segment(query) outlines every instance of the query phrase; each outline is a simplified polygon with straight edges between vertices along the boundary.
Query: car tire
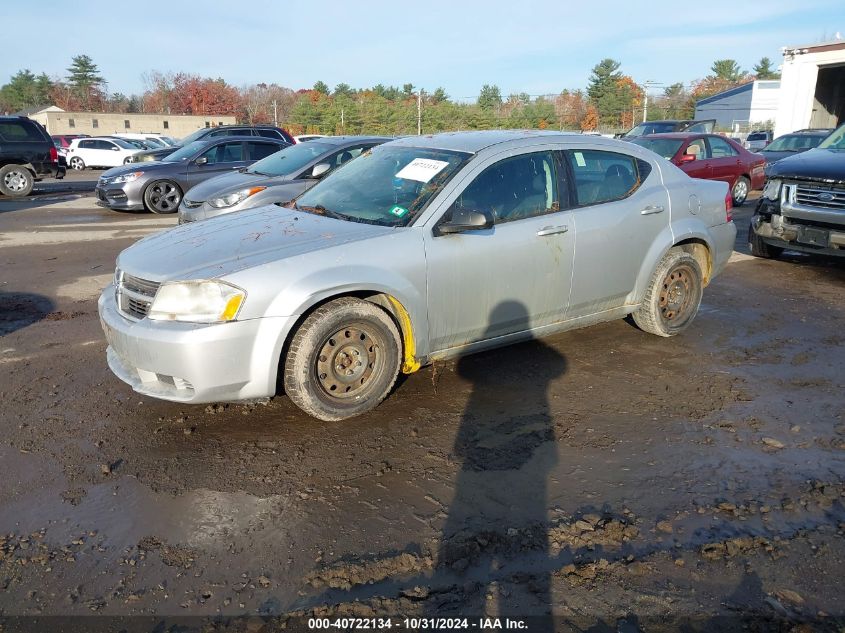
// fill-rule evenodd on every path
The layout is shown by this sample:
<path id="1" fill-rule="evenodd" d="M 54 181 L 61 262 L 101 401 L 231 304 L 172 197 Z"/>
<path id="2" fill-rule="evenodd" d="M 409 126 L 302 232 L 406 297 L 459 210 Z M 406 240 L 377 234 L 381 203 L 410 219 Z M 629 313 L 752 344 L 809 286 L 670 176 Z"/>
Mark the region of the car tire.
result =
<path id="1" fill-rule="evenodd" d="M 144 206 L 148 211 L 158 214 L 163 214 L 176 213 L 182 198 L 182 192 L 178 184 L 170 180 L 159 180 L 151 183 L 145 188 L 143 198 Z"/>
<path id="2" fill-rule="evenodd" d="M 123 161 L 123 165 L 126 165 L 132 162 L 132 157 L 126 157 Z"/>
<path id="3" fill-rule="evenodd" d="M 776 258 L 781 255 L 784 249 L 779 247 L 773 246 L 768 244 L 759 236 L 755 232 L 752 224 L 749 224 L 748 235 L 748 242 L 750 251 L 752 255 L 759 258 L 770 259 Z"/>
<path id="4" fill-rule="evenodd" d="M 85 170 L 86 166 L 83 160 L 80 157 L 76 156 L 71 158 L 68 164 L 72 169 L 80 171 Z"/>
<path id="5" fill-rule="evenodd" d="M 688 327 L 697 313 L 703 293 L 703 275 L 698 261 L 690 254 L 679 247 L 672 247 L 657 265 L 647 288 L 642 302 L 632 315 L 637 326 L 644 331 L 663 337 L 674 336 Z"/>
<path id="6" fill-rule="evenodd" d="M 733 185 L 731 192 L 733 206 L 738 207 L 743 205 L 747 199 L 750 191 L 750 180 L 744 176 L 740 176 Z"/>
<path id="7" fill-rule="evenodd" d="M 0 168 L 0 193 L 6 196 L 15 197 L 21 197 L 26 196 L 32 191 L 34 184 L 34 176 L 27 168 L 21 165 L 13 164 L 9 164 Z"/>
<path id="8" fill-rule="evenodd" d="M 295 333 L 284 361 L 284 390 L 293 403 L 311 416 L 324 421 L 338 421 L 359 415 L 374 408 L 388 395 L 396 380 L 399 371 L 402 347 L 399 331 L 389 314 L 373 303 L 350 297 L 344 297 L 326 303 L 309 315 Z"/>

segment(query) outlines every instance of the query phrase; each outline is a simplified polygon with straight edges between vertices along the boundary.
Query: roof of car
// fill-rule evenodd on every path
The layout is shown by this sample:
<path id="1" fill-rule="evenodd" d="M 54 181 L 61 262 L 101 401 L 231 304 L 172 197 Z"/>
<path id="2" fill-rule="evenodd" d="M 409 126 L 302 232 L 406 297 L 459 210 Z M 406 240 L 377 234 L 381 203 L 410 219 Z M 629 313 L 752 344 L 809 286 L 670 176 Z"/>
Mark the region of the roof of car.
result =
<path id="1" fill-rule="evenodd" d="M 313 139 L 313 141 L 307 141 L 326 145 L 336 145 L 338 146 L 363 142 L 384 142 L 394 140 L 395 137 L 383 136 L 356 136 L 351 135 L 347 136 L 326 136 Z"/>
<path id="2" fill-rule="evenodd" d="M 648 139 L 653 138 L 670 139 L 683 140 L 696 137 L 709 136 L 722 136 L 718 134 L 702 132 L 673 132 L 669 133 L 658 133 L 639 136 L 632 140 L 644 138 Z"/>
<path id="3" fill-rule="evenodd" d="M 563 133 L 555 131 L 529 130 L 486 130 L 481 131 L 451 132 L 429 135 L 403 137 L 392 141 L 392 144 L 416 147 L 427 147 L 439 149 L 476 153 L 488 147 L 502 143 L 529 138 L 570 138 L 583 136 L 576 133 Z"/>

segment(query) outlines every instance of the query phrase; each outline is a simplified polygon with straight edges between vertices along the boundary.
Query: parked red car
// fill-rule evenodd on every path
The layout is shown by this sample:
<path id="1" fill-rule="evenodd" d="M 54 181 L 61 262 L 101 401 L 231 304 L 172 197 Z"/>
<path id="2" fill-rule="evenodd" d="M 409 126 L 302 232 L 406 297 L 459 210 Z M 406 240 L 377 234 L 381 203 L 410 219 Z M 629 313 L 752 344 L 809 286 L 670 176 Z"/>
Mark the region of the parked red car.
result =
<path id="1" fill-rule="evenodd" d="M 715 134 L 668 133 L 642 136 L 631 141 L 648 149 L 671 161 L 691 177 L 704 179 L 719 180 L 728 182 L 735 207 L 744 203 L 750 191 L 762 189 L 765 181 L 764 169 L 766 162 L 765 158 L 759 154 L 749 152 L 736 142 L 728 138 Z"/>

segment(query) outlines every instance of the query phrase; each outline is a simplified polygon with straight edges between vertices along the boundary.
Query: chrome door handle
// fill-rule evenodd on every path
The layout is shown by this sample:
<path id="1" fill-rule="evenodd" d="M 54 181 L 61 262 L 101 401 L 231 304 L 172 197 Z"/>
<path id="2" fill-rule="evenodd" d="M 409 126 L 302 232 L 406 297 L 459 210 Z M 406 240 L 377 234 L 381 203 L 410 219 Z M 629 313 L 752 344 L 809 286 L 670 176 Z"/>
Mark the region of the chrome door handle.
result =
<path id="1" fill-rule="evenodd" d="M 660 213 L 664 211 L 664 206 L 660 205 L 650 205 L 641 210 L 641 215 L 648 215 L 653 214 Z"/>
<path id="2" fill-rule="evenodd" d="M 558 226 L 551 226 L 545 227 L 536 232 L 538 236 L 546 236 L 556 234 L 564 233 L 568 231 L 568 225 L 562 225 Z"/>

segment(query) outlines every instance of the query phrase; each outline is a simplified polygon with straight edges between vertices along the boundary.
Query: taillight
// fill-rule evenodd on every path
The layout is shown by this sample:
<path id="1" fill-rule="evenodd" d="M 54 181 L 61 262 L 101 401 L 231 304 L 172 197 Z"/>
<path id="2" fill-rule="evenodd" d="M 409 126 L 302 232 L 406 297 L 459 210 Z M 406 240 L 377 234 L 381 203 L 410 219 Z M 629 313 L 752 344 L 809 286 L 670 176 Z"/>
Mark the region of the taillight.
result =
<path id="1" fill-rule="evenodd" d="M 732 210 L 733 206 L 731 194 L 729 190 L 725 197 L 725 202 L 726 222 L 731 222 L 733 218 L 732 217 Z"/>
<path id="2" fill-rule="evenodd" d="M 58 153 L 57 149 L 54 145 L 50 145 L 50 158 L 52 162 L 57 162 L 58 160 Z"/>

